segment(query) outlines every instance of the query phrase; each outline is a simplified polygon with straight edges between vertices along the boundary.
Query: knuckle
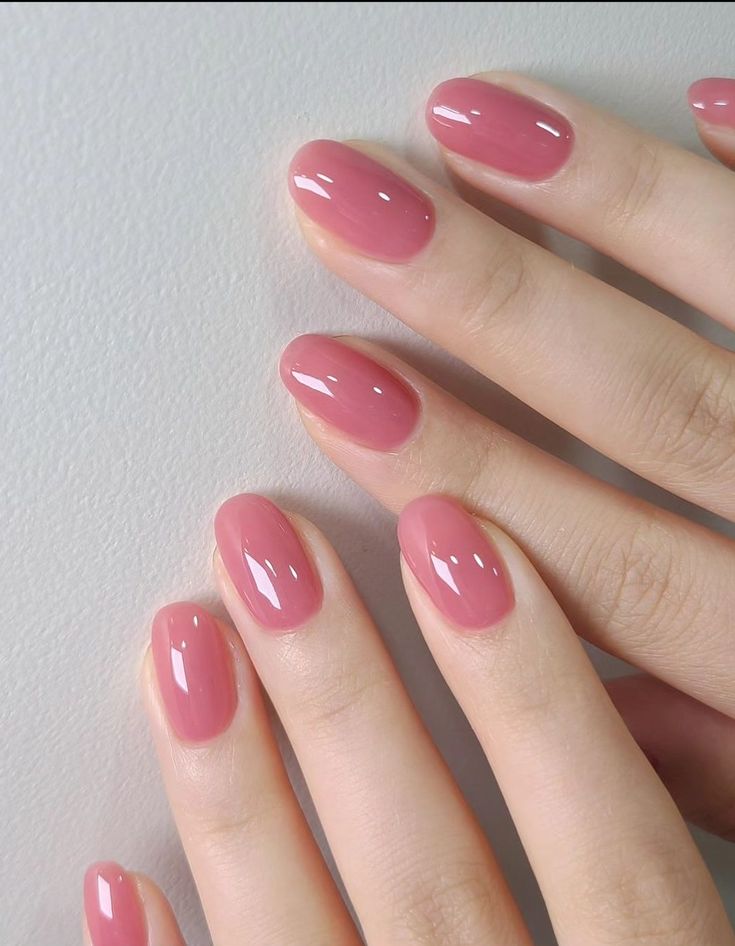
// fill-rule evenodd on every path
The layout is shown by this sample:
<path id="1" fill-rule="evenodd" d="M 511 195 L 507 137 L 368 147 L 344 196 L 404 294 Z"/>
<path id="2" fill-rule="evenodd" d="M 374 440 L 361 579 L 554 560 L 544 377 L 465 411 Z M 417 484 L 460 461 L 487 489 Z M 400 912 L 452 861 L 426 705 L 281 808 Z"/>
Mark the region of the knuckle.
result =
<path id="1" fill-rule="evenodd" d="M 680 371 L 674 373 L 665 388 L 650 403 L 660 408 L 651 425 L 651 445 L 663 463 L 683 467 L 690 473 L 694 468 L 701 478 L 733 468 L 735 458 L 735 362 L 730 358 L 714 358 L 709 354 L 699 363 L 690 360 Z"/>
<path id="2" fill-rule="evenodd" d="M 639 857 L 630 858 L 631 846 L 621 845 L 619 854 L 604 873 L 585 869 L 580 873 L 583 878 L 577 918 L 583 927 L 594 930 L 599 943 L 620 944 L 659 943 L 663 946 L 689 946 L 693 943 L 706 941 L 702 937 L 711 920 L 705 891 L 690 863 L 667 840 L 649 840 L 647 849 L 639 850 Z"/>
<path id="3" fill-rule="evenodd" d="M 529 311 L 534 284 L 532 268 L 528 263 L 523 248 L 507 237 L 501 238 L 486 264 L 477 268 L 477 274 L 465 284 L 457 309 L 463 335 L 468 339 L 483 338 L 491 325 L 494 330 L 507 314 L 513 316 L 516 327 L 518 312 Z"/>
<path id="4" fill-rule="evenodd" d="M 230 772 L 223 768 L 217 779 L 210 779 L 206 790 L 181 805 L 180 823 L 186 825 L 188 833 L 195 835 L 201 843 L 210 848 L 219 850 L 241 845 L 245 839 L 268 835 L 280 818 L 279 810 L 282 806 L 283 799 L 280 793 L 262 791 L 261 781 L 242 778 L 240 773 Z M 235 764 L 233 755 L 231 766 Z"/>
<path id="5" fill-rule="evenodd" d="M 602 607 L 607 625 L 611 630 L 622 629 L 626 631 L 626 642 L 629 647 L 632 642 L 629 635 L 639 632 L 644 633 L 646 641 L 654 639 L 656 629 L 665 624 L 669 639 L 676 634 L 677 623 L 673 618 L 678 613 L 683 612 L 682 604 L 687 598 L 687 584 L 672 537 L 660 527 L 655 516 L 640 516 L 635 522 L 610 541 L 609 536 L 595 576 L 596 590 L 602 593 Z M 642 640 L 639 645 L 646 646 Z"/>
<path id="6" fill-rule="evenodd" d="M 500 503 L 507 496 L 514 481 L 512 472 L 517 455 L 517 451 L 513 436 L 503 427 L 492 425 L 484 428 L 462 445 L 461 479 L 459 485 L 452 485 L 453 490 L 461 501 L 470 509 L 479 503 L 486 504 L 497 511 Z M 457 452 L 456 444 L 449 441 L 447 445 L 456 463 Z"/>
<path id="7" fill-rule="evenodd" d="M 495 910 L 492 892 L 480 866 L 475 864 L 462 864 L 438 869 L 433 865 L 423 874 L 419 874 L 418 883 L 414 872 L 412 887 L 397 905 L 400 910 L 395 941 L 418 946 L 470 946 L 482 941 L 493 927 Z"/>
<path id="8" fill-rule="evenodd" d="M 308 728 L 314 738 L 327 738 L 333 731 L 341 732 L 358 717 L 364 714 L 375 715 L 386 702 L 384 695 L 387 682 L 383 674 L 370 666 L 355 666 L 353 662 L 343 659 L 340 653 L 335 653 L 327 669 L 322 666 L 314 675 L 306 675 L 300 688 L 301 695 L 295 701 L 302 725 Z"/>
<path id="9" fill-rule="evenodd" d="M 649 141 L 643 139 L 638 141 L 628 153 L 625 162 L 621 162 L 610 184 L 611 189 L 606 202 L 605 225 L 617 228 L 625 227 L 631 220 L 651 213 L 657 204 L 664 172 L 666 166 L 659 147 Z"/>

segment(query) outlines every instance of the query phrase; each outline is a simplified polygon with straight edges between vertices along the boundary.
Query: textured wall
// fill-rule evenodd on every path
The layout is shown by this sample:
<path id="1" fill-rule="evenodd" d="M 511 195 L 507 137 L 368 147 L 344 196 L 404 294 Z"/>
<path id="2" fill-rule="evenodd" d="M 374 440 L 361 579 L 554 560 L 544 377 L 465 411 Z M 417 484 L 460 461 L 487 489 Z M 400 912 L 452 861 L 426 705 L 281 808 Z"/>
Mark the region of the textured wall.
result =
<path id="1" fill-rule="evenodd" d="M 722 3 L 142 4 L 3 4 L 0 8 L 0 159 L 3 206 L 0 253 L 2 308 L 2 537 L 0 653 L 1 733 L 0 908 L 5 946 L 78 943 L 80 877 L 89 859 L 110 856 L 155 875 L 170 895 L 193 944 L 207 939 L 166 807 L 135 686 L 135 672 L 153 610 L 172 597 L 210 598 L 211 515 L 221 499 L 244 488 L 265 490 L 312 517 L 331 535 L 374 608 L 411 686 L 424 682 L 417 700 L 501 850 L 515 886 L 543 929 L 532 885 L 471 740 L 433 674 L 402 601 L 391 520 L 325 462 L 302 433 L 273 370 L 278 352 L 292 335 L 304 330 L 351 331 L 391 341 L 450 386 L 548 444 L 546 429 L 329 276 L 309 257 L 295 232 L 284 188 L 284 167 L 293 148 L 309 137 L 379 137 L 435 168 L 434 150 L 421 122 L 422 98 L 438 79 L 491 67 L 523 69 L 555 81 L 687 145 L 696 146 L 683 94 L 697 76 L 733 72 L 735 5 Z M 725 885 L 725 846 L 706 841 L 708 855 Z M 597 470 L 618 475 L 597 459 L 581 456 Z"/>

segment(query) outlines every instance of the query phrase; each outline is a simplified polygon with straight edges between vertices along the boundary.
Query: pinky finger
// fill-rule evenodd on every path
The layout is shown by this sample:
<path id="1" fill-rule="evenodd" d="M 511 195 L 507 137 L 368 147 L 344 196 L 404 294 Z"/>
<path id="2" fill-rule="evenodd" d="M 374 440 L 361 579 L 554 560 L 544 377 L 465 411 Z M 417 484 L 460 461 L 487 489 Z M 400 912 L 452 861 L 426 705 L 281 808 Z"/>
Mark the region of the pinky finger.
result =
<path id="1" fill-rule="evenodd" d="M 688 98 L 700 138 L 709 151 L 722 163 L 729 168 L 735 169 L 735 78 L 705 78 L 693 83 L 688 92 Z"/>
<path id="2" fill-rule="evenodd" d="M 171 907 L 166 898 L 156 884 L 144 875 L 128 872 L 115 862 L 98 862 L 88 868 L 84 881 L 84 946 L 186 946 Z"/>

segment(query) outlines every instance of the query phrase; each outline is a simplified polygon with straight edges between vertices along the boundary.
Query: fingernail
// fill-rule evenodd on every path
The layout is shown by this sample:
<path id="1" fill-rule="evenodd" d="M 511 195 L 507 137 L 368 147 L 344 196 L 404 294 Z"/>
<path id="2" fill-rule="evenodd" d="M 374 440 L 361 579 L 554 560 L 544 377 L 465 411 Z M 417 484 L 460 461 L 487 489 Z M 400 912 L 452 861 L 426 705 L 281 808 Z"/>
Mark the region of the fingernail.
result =
<path id="1" fill-rule="evenodd" d="M 320 226 L 330 231 L 366 256 L 389 262 L 403 262 L 416 255 L 430 241 L 434 228 L 434 208 L 429 198 L 393 172 L 361 152 L 336 141 L 318 140 L 304 145 L 293 158 L 289 172 L 290 192 L 298 207 Z"/>
<path id="2" fill-rule="evenodd" d="M 691 85 L 688 91 L 688 99 L 690 107 L 696 119 L 713 125 L 735 129 L 735 79 L 711 77 L 698 80 Z"/>
<path id="3" fill-rule="evenodd" d="M 499 555 L 475 520 L 453 500 L 442 496 L 424 496 L 409 503 L 401 513 L 398 526 L 398 537 L 403 556 L 418 581 L 441 613 L 457 626 L 469 630 L 488 629 L 510 612 L 514 602 L 512 590 Z"/>
<path id="4" fill-rule="evenodd" d="M 84 905 L 87 924 L 93 946 L 147 946 L 148 939 L 145 919 L 135 882 L 125 870 L 114 862 L 98 862 L 89 867 L 84 878 Z"/>
<path id="5" fill-rule="evenodd" d="M 455 78 L 442 83 L 432 92 L 427 105 L 426 115 L 430 133 L 447 149 L 517 177 L 529 180 L 539 180 L 552 176 L 567 162 L 572 149 L 574 137 L 571 125 L 563 116 L 535 100 L 496 85 L 473 78 Z"/>
<path id="6" fill-rule="evenodd" d="M 420 410 L 418 398 L 412 388 L 387 369 L 366 355 L 330 337 L 315 335 L 304 335 L 293 340 L 284 351 L 280 363 L 280 375 L 287 389 L 306 408 L 342 432 L 350 439 L 375 450 L 386 451 L 398 447 L 407 440 L 417 425 Z"/>
<path id="7" fill-rule="evenodd" d="M 252 494 L 243 494 L 227 500 L 215 515 L 215 533 L 218 550 L 231 581 L 257 622 L 269 629 L 280 631 L 294 629 L 306 623 L 319 609 L 322 599 L 321 584 L 290 522 L 275 505 L 263 497 Z"/>
<path id="8" fill-rule="evenodd" d="M 214 618 L 197 605 L 186 603 L 175 603 L 162 608 L 154 618 L 152 632 L 152 650 L 158 685 L 169 721 L 177 735 L 185 741 L 204 742 L 212 739 L 227 729 L 235 712 L 237 695 L 231 655 Z"/>

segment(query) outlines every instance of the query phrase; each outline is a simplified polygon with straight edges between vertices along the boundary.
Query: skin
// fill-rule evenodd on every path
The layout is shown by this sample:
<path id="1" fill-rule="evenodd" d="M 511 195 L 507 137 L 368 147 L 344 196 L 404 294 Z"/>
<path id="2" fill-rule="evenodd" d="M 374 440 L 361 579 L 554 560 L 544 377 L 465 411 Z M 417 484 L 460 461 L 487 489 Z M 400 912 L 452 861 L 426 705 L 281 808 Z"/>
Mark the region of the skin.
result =
<path id="1" fill-rule="evenodd" d="M 731 642 L 735 604 L 735 545 L 725 537 L 628 496 L 573 469 L 493 424 L 391 355 L 359 339 L 344 339 L 404 378 L 421 398 L 422 422 L 409 442 L 391 452 L 370 451 L 302 409 L 304 426 L 323 451 L 391 511 L 430 491 L 451 494 L 466 508 L 499 552 L 514 592 L 515 605 L 489 633 L 466 635 L 444 617 L 402 559 L 406 593 L 435 661 L 471 724 L 500 785 L 544 896 L 560 946 L 729 946 L 735 939 L 717 894 L 686 827 L 684 815 L 728 838 L 735 834 L 735 658 Z M 324 588 L 322 607 L 303 629 L 284 634 L 268 633 L 253 620 L 216 553 L 214 579 L 234 626 L 220 625 L 235 667 L 239 705 L 227 730 L 202 746 L 178 739 L 167 720 L 149 653 L 143 667 L 143 691 L 168 796 L 216 946 L 324 943 L 356 946 L 361 940 L 302 816 L 284 771 L 260 692 L 263 686 L 293 746 L 365 939 L 370 944 L 531 946 L 529 935 L 483 834 L 416 714 L 377 632 L 333 550 L 313 524 L 289 514 Z M 602 452 L 669 490 L 731 520 L 735 518 L 735 357 L 511 232 L 380 148 L 354 143 L 428 193 L 437 209 L 437 231 L 426 250 L 405 264 L 369 260 L 301 216 L 305 239 L 324 264 L 400 318 Z M 485 78 L 535 97 L 567 117 L 577 135 L 571 162 L 548 182 L 524 183 L 447 152 L 446 163 L 462 181 L 597 248 L 733 328 L 735 180 L 726 169 L 639 132 L 577 100 L 522 76 L 489 73 Z M 169 906 L 149 880 L 137 877 L 152 946 L 182 943 Z M 588 660 L 578 634 L 632 663 L 642 674 L 603 686 Z M 701 138 L 728 167 L 735 158 L 735 134 L 700 126 Z"/>

